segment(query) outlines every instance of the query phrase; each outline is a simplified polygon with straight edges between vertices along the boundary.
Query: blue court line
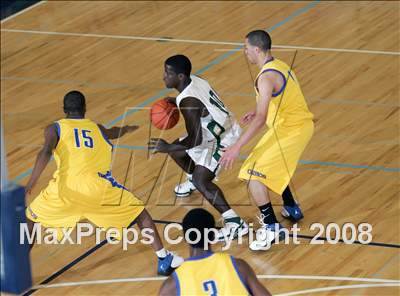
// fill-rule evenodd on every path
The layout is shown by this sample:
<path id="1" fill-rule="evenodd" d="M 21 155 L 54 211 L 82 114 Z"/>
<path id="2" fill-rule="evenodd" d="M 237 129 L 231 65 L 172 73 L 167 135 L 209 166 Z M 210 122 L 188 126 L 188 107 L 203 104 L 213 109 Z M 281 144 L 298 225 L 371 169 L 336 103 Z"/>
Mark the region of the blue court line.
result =
<path id="1" fill-rule="evenodd" d="M 400 168 L 394 168 L 379 166 L 358 165 L 342 163 L 332 162 L 315 161 L 311 160 L 300 160 L 299 162 L 304 165 L 315 164 L 325 166 L 332 166 L 346 168 L 361 169 L 374 170 L 390 172 L 400 172 Z"/>
<path id="2" fill-rule="evenodd" d="M 114 145 L 114 148 L 118 148 L 132 150 L 146 150 L 148 149 L 147 146 L 139 146 L 123 145 Z"/>
<path id="3" fill-rule="evenodd" d="M 391 168 L 380 166 L 379 166 L 357 165 L 344 163 L 330 162 L 319 161 L 309 160 L 299 160 L 299 163 L 305 165 L 311 165 L 332 166 L 346 168 L 358 169 L 377 170 L 389 172 L 400 172 L 400 168 Z M 120 145 L 116 145 L 113 147 L 117 148 L 133 150 L 148 150 L 147 146 L 140 146 Z M 243 160 L 247 158 L 247 155 L 242 155 L 238 158 L 243 159 Z"/>
<path id="4" fill-rule="evenodd" d="M 58 277 L 66 271 L 68 270 L 87 257 L 102 247 L 107 243 L 107 239 L 105 239 L 98 244 L 97 244 L 93 247 L 65 266 L 40 283 L 40 285 L 48 284 L 50 282 Z M 30 290 L 26 292 L 21 296 L 28 296 L 32 294 L 38 290 L 36 289 L 30 289 Z"/>
<path id="5" fill-rule="evenodd" d="M 31 168 L 26 171 L 22 173 L 13 179 L 12 182 L 17 184 L 18 183 L 26 177 L 30 175 L 31 174 L 33 169 Z"/>
<path id="6" fill-rule="evenodd" d="M 156 100 L 163 97 L 172 90 L 165 88 L 159 92 L 155 95 L 149 98 L 142 103 L 133 108 L 104 125 L 108 128 L 112 126 L 116 123 L 125 119 L 129 115 L 133 114 L 137 112 L 142 108 L 150 104 Z M 283 20 L 272 26 L 266 30 L 270 32 L 280 27 L 293 19 L 301 14 L 306 12 L 318 4 L 320 0 L 316 0 L 311 2 L 303 8 L 297 10 Z M 238 52 L 236 51 L 244 46 L 241 45 L 234 49 L 221 55 L 199 70 L 194 74 L 198 75 L 202 74 L 213 66 L 218 64 L 235 53 Z M 24 172 L 14 178 L 11 182 L 17 183 L 23 179 L 27 176 L 32 172 L 32 168 Z"/>

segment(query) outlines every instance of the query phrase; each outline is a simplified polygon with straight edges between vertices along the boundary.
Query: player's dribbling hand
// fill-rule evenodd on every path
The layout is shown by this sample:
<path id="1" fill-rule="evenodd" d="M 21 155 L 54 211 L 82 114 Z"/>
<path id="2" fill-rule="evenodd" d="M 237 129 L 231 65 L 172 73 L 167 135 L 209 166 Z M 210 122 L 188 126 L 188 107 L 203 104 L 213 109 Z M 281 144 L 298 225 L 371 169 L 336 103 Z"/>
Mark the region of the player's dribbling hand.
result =
<path id="1" fill-rule="evenodd" d="M 240 149 L 240 147 L 235 146 L 237 145 L 233 145 L 231 146 L 223 149 L 221 150 L 225 152 L 224 153 L 221 158 L 219 162 L 222 167 L 226 169 L 232 169 L 234 161 L 239 157 Z"/>
<path id="2" fill-rule="evenodd" d="M 252 121 L 256 115 L 256 112 L 254 111 L 252 111 L 247 113 L 241 118 L 240 123 L 246 125 Z"/>
<path id="3" fill-rule="evenodd" d="M 151 138 L 148 144 L 148 146 L 149 150 L 153 150 L 153 153 L 159 153 L 157 152 L 166 153 L 168 152 L 168 148 L 170 144 L 164 140 L 160 138 Z"/>

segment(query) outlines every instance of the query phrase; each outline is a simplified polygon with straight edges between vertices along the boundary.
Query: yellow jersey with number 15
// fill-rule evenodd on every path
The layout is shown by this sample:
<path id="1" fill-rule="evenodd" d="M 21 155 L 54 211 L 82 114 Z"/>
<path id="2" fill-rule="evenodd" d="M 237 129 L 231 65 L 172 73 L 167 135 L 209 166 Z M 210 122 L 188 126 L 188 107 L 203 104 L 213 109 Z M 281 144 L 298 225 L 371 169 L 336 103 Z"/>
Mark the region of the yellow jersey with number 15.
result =
<path id="1" fill-rule="evenodd" d="M 55 122 L 59 139 L 56 147 L 53 153 L 57 166 L 57 170 L 55 174 L 56 179 L 69 183 L 68 180 L 72 179 L 75 181 L 79 179 L 81 185 L 85 180 L 85 176 L 89 179 L 98 178 L 98 173 L 105 173 L 110 170 L 112 155 L 112 145 L 102 133 L 97 124 L 89 119 L 62 119 Z"/>

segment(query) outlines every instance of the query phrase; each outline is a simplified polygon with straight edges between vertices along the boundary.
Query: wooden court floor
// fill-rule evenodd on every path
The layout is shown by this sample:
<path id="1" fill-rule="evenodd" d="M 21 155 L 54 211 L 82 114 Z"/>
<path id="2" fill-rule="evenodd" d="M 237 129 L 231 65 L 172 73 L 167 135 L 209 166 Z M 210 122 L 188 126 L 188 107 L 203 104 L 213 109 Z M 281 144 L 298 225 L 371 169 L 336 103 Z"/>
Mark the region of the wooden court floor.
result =
<path id="1" fill-rule="evenodd" d="M 161 232 L 170 221 L 180 221 L 188 210 L 203 205 L 219 218 L 216 212 L 196 193 L 189 199 L 175 201 L 173 189 L 182 175 L 177 166 L 163 155 L 147 156 L 146 145 L 149 132 L 148 109 L 153 101 L 176 93 L 165 89 L 162 79 L 164 60 L 171 55 L 181 53 L 191 58 L 194 72 L 209 80 L 231 110 L 239 117 L 256 106 L 251 78 L 259 71 L 254 67 L 248 70 L 241 46 L 247 32 L 254 29 L 266 29 L 271 33 L 275 56 L 290 64 L 297 50 L 294 67 L 311 110 L 315 115 L 316 131 L 302 158 L 291 184 L 305 213 L 305 218 L 299 224 L 302 244 L 277 245 L 264 252 L 251 252 L 245 244 L 232 246 L 228 252 L 249 262 L 265 286 L 275 295 L 399 295 L 400 265 L 400 223 L 399 184 L 400 162 L 399 139 L 400 10 L 398 1 L 300 2 L 279 1 L 261 2 L 138 2 L 51 1 L 43 2 L 1 23 L 1 107 L 10 180 L 25 185 L 37 153 L 43 143 L 43 127 L 62 117 L 62 99 L 64 94 L 73 89 L 81 90 L 87 97 L 87 117 L 106 125 L 139 124 L 138 131 L 120 139 L 116 144 L 113 173 L 121 183 L 127 175 L 126 186 L 145 202 Z M 34 284 L 74 284 L 36 290 L 36 295 L 156 295 L 162 281 L 156 275 L 156 260 L 150 247 L 138 243 L 123 251 L 120 245 L 96 246 L 92 236 L 79 245 L 36 245 L 30 253 Z M 310 244 L 310 238 L 317 232 L 309 227 L 314 223 L 326 225 L 333 222 L 342 225 L 346 223 L 368 223 L 372 225 L 372 244 Z M 222 172 L 218 181 L 232 207 L 256 227 L 257 208 L 250 202 L 246 188 L 236 177 L 242 161 L 237 162 L 233 170 Z M 31 201 L 48 182 L 55 168 L 52 161 L 26 202 Z M 152 134 L 172 141 L 183 134 L 184 125 L 180 121 L 177 127 L 163 133 L 152 128 Z M 183 244 L 167 246 L 186 257 L 189 251 Z M 272 196 L 276 214 L 280 211 L 282 202 L 280 197 Z M 244 157 L 255 143 L 255 139 L 243 152 Z M 130 156 L 133 164 L 126 175 L 127 166 Z M 281 221 L 285 226 L 292 227 L 287 221 Z"/>

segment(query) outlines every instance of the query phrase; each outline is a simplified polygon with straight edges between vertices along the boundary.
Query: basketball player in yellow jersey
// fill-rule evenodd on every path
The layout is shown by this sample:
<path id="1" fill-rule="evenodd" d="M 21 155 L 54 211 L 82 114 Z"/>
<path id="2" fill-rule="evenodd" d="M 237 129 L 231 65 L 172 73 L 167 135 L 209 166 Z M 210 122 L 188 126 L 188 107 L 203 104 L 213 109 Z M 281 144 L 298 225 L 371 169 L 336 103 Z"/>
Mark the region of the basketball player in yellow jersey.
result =
<path id="1" fill-rule="evenodd" d="M 159 294 L 164 296 L 179 295 L 253 295 L 262 296 L 271 295 L 268 291 L 258 280 L 253 270 L 244 260 L 235 258 L 225 253 L 212 253 L 209 242 L 214 240 L 214 232 L 206 232 L 204 230 L 215 229 L 215 221 L 212 215 L 206 209 L 198 208 L 188 212 L 184 218 L 182 224 L 185 236 L 188 235 L 188 243 L 190 247 L 190 256 L 163 284 Z M 201 235 L 198 238 L 196 232 Z"/>
<path id="2" fill-rule="evenodd" d="M 57 169 L 48 185 L 33 201 L 26 210 L 26 214 L 29 219 L 29 228 L 32 232 L 33 222 L 37 222 L 46 227 L 59 229 L 59 239 L 63 238 L 61 228 L 69 229 L 75 227 L 76 223 L 85 218 L 103 229 L 114 228 L 121 230 L 136 221 L 140 229 L 146 228 L 151 229 L 154 238 L 152 246 L 158 257 L 158 274 L 167 275 L 183 262 L 182 258 L 169 252 L 164 249 L 155 225 L 151 217 L 144 207 L 143 203 L 124 187 L 114 180 L 111 174 L 112 146 L 108 139 L 115 139 L 138 128 L 134 126 L 115 127 L 108 129 L 85 118 L 86 107 L 84 95 L 77 91 L 71 91 L 64 96 L 64 111 L 67 117 L 50 124 L 45 130 L 45 145 L 39 153 L 31 176 L 26 187 L 26 193 L 30 193 L 53 154 L 57 165 Z"/>
<path id="3" fill-rule="evenodd" d="M 262 128 L 266 123 L 268 130 L 255 147 L 240 169 L 239 178 L 248 182 L 250 191 L 261 213 L 260 220 L 264 234 L 251 243 L 250 248 L 254 250 L 261 250 L 274 241 L 275 234 L 283 227 L 277 222 L 269 197 L 269 189 L 283 196 L 284 205 L 281 214 L 293 221 L 297 221 L 303 218 L 302 211 L 295 201 L 288 186 L 290 180 L 293 175 L 300 158 L 314 131 L 313 114 L 309 111 L 298 81 L 292 69 L 287 64 L 271 56 L 271 39 L 267 31 L 257 30 L 247 34 L 245 42 L 245 52 L 249 61 L 258 65 L 260 71 L 256 78 L 255 85 L 257 104 L 256 110 L 248 113 L 242 118 L 242 124 L 250 124 L 247 130 L 235 144 L 226 149 L 220 162 L 226 168 L 231 168 L 234 160 L 239 156 L 240 149 L 250 141 Z"/>

